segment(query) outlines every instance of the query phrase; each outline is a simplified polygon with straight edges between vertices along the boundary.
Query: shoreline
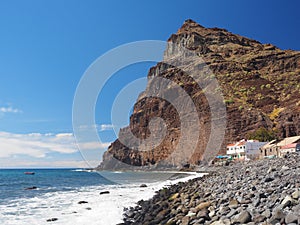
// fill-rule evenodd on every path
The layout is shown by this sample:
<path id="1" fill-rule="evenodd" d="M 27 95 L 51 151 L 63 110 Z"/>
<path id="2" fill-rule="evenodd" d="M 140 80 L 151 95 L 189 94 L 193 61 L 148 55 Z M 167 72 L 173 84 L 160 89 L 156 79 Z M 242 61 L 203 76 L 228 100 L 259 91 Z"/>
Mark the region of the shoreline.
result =
<path id="1" fill-rule="evenodd" d="M 39 194 L 31 198 L 24 197 L 10 200 L 0 206 L 0 224 L 13 225 L 28 223 L 29 224 L 51 224 L 60 225 L 89 224 L 94 225 L 99 224 L 114 225 L 123 221 L 123 213 L 125 207 L 135 207 L 137 202 L 142 199 L 147 200 L 153 197 L 156 191 L 179 182 L 183 182 L 202 175 L 198 173 L 185 173 L 179 172 L 175 179 L 152 182 L 150 178 L 148 183 L 144 181 L 127 184 L 108 184 L 80 187 L 70 191 L 58 191 L 48 192 L 44 194 Z M 121 176 L 134 176 L 134 174 L 126 174 L 122 173 Z M 72 171 L 80 174 L 82 170 Z M 138 178 L 142 177 L 143 173 L 137 175 Z M 146 187 L 141 187 L 141 184 L 146 184 Z M 155 178 L 155 173 L 150 176 Z M 36 191 L 28 192 L 34 194 Z M 99 194 L 103 192 L 106 194 Z M 174 175 L 174 173 L 168 175 Z"/>
<path id="2" fill-rule="evenodd" d="M 300 224 L 300 156 L 296 154 L 289 154 L 287 158 L 267 159 L 234 164 L 222 167 L 216 167 L 214 172 L 206 176 L 193 179 L 184 183 L 178 183 L 159 190 L 150 200 L 140 200 L 137 206 L 126 210 L 124 214 L 122 225 L 157 224 L 179 225 L 200 224 L 226 225 L 233 224 L 247 224 L 251 225 L 260 224 Z"/>
<path id="3" fill-rule="evenodd" d="M 147 183 L 147 182 L 143 183 L 139 182 L 139 183 L 130 184 L 112 185 L 116 190 L 111 190 L 110 194 L 106 197 L 113 197 L 112 201 L 117 201 L 120 203 L 117 208 L 109 208 L 103 209 L 107 213 L 102 213 L 107 216 L 113 213 L 111 221 L 98 221 L 97 225 L 98 224 L 102 224 L 113 225 L 117 224 L 122 223 L 124 210 L 127 208 L 132 208 L 136 207 L 139 201 L 147 201 L 155 196 L 155 193 L 162 189 L 168 188 L 170 186 L 175 185 L 179 183 L 184 183 L 190 180 L 200 178 L 205 175 L 203 173 L 191 172 L 172 172 L 172 174 L 184 174 L 188 176 L 173 178 L 175 179 L 168 179 L 163 181 L 159 181 Z M 126 190 L 130 192 L 125 192 L 130 195 L 125 200 L 123 194 L 119 194 L 122 192 Z M 154 174 L 161 173 L 165 173 L 165 171 L 150 171 Z M 132 173 L 139 173 L 143 174 L 145 171 L 135 171 Z M 143 184 L 146 184 L 146 186 L 142 187 Z"/>

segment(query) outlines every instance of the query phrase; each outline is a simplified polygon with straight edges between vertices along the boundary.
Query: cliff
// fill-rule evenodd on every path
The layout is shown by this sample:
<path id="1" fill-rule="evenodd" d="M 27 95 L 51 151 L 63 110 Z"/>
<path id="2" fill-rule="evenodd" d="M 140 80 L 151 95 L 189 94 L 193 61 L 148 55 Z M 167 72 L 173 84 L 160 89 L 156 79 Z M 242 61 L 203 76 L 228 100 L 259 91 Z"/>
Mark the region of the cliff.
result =
<path id="1" fill-rule="evenodd" d="M 224 29 L 214 28 L 205 28 L 191 20 L 187 20 L 179 30 L 168 39 L 168 45 L 164 56 L 164 60 L 149 70 L 147 88 L 138 98 L 131 116 L 129 126 L 120 130 L 119 139 L 112 143 L 104 154 L 100 169 L 119 169 L 127 166 L 146 167 L 153 165 L 166 165 L 179 166 L 188 163 L 197 163 L 210 160 L 219 152 L 224 152 L 227 143 L 256 135 L 256 131 L 263 129 L 270 137 L 281 138 L 300 134 L 300 51 L 282 50 L 271 44 L 262 44 L 257 41 L 231 33 Z M 164 81 L 152 78 L 168 79 L 169 83 Z M 154 118 L 161 118 L 164 122 L 160 120 L 154 122 Z M 189 96 L 190 102 L 180 89 Z M 196 111 L 197 118 L 193 117 Z"/>

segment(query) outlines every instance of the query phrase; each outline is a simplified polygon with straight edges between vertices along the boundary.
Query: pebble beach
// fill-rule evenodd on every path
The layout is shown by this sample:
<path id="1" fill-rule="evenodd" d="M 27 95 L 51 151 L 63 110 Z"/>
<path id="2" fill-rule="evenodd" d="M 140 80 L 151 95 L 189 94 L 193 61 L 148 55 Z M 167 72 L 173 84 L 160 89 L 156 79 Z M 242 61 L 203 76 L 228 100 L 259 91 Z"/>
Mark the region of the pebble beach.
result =
<path id="1" fill-rule="evenodd" d="M 247 224 L 251 225 L 260 224 L 287 224 L 289 225 L 300 224 L 300 156 L 297 154 L 290 154 L 283 158 L 265 159 L 256 161 L 233 163 L 227 166 L 214 167 L 208 175 L 185 182 L 182 182 L 160 190 L 149 200 L 142 200 L 138 202 L 136 206 L 128 209 L 124 209 L 123 225 L 127 225 L 131 224 L 138 225 L 162 224 L 173 225 L 190 225 L 209 224 L 216 225 Z"/>

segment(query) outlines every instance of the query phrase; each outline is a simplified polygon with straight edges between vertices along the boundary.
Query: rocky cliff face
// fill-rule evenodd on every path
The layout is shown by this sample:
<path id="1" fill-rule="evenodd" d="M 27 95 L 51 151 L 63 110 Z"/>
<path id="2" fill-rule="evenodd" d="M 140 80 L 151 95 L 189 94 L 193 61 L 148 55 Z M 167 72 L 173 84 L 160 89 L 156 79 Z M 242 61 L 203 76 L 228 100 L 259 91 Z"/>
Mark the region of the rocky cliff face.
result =
<path id="1" fill-rule="evenodd" d="M 169 165 L 179 166 L 188 163 L 197 163 L 201 161 L 209 161 L 219 151 L 224 152 L 226 144 L 246 137 L 254 133 L 257 129 L 262 128 L 280 138 L 300 134 L 300 52 L 289 50 L 281 50 L 270 44 L 262 44 L 256 41 L 231 33 L 224 29 L 214 28 L 205 28 L 191 20 L 187 20 L 179 30 L 169 38 L 163 61 L 149 70 L 148 77 L 149 81 L 145 92 L 141 93 L 134 107 L 134 111 L 130 118 L 130 125 L 120 131 L 119 139 L 111 144 L 103 157 L 103 161 L 98 168 L 105 169 L 119 169 L 125 165 L 142 166 L 158 165 L 160 161 L 164 166 Z M 155 118 L 162 118 L 164 122 L 150 123 Z M 187 101 L 180 88 L 185 91 L 191 101 Z M 162 78 L 171 82 L 158 81 L 152 78 Z M 217 136 L 212 136 L 216 129 L 220 132 Z M 212 98 L 218 98 L 218 101 L 210 102 Z M 197 120 L 193 116 L 195 111 L 197 115 Z M 212 110 L 217 114 L 217 118 L 213 115 Z M 130 132 L 136 137 L 131 138 Z M 225 135 L 221 132 L 224 128 Z"/>

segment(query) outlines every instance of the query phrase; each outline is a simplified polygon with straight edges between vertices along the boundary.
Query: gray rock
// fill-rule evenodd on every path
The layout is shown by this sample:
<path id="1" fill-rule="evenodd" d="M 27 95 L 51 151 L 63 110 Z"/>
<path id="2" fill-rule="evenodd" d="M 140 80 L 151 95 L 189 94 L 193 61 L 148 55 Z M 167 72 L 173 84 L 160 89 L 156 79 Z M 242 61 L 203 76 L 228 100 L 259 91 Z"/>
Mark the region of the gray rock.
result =
<path id="1" fill-rule="evenodd" d="M 196 213 L 195 213 L 191 211 L 189 212 L 188 212 L 187 216 L 191 217 L 196 216 Z"/>
<path id="2" fill-rule="evenodd" d="M 174 218 L 172 218 L 168 220 L 166 224 L 167 225 L 176 225 L 176 222 Z"/>
<path id="3" fill-rule="evenodd" d="M 227 225 L 222 221 L 216 221 L 212 223 L 210 224 L 212 225 Z"/>
<path id="4" fill-rule="evenodd" d="M 270 218 L 271 216 L 271 211 L 268 209 L 267 209 L 261 214 L 267 218 Z"/>
<path id="5" fill-rule="evenodd" d="M 215 216 L 216 213 L 215 210 L 211 210 L 208 215 L 209 215 L 210 218 L 214 216 Z"/>
<path id="6" fill-rule="evenodd" d="M 252 221 L 252 217 L 250 213 L 249 212 L 245 210 L 246 211 L 243 211 L 235 217 L 235 221 L 234 219 L 235 222 L 243 224 L 248 223 Z"/>
<path id="7" fill-rule="evenodd" d="M 234 209 L 233 209 L 225 216 L 229 218 L 230 218 L 238 213 L 238 211 Z"/>
<path id="8" fill-rule="evenodd" d="M 46 222 L 53 222 L 58 220 L 58 218 L 50 218 L 52 219 L 47 219 Z"/>
<path id="9" fill-rule="evenodd" d="M 232 208 L 237 208 L 239 204 L 239 202 L 235 199 L 231 200 L 229 203 L 229 207 Z"/>
<path id="10" fill-rule="evenodd" d="M 284 220 L 285 216 L 284 212 L 280 209 L 275 209 L 273 213 L 272 212 L 272 217 L 270 219 L 271 223 L 273 221 L 277 221 L 279 222 L 283 220 Z"/>
<path id="11" fill-rule="evenodd" d="M 256 224 L 266 221 L 266 217 L 263 215 L 257 215 L 253 217 L 253 220 Z"/>
<path id="12" fill-rule="evenodd" d="M 266 172 L 268 173 L 270 173 L 277 170 L 273 167 L 269 167 L 268 171 Z"/>
<path id="13" fill-rule="evenodd" d="M 181 225 L 189 225 L 190 219 L 190 217 L 186 216 L 184 217 L 183 217 L 181 221 Z"/>
<path id="14" fill-rule="evenodd" d="M 298 191 L 297 189 L 296 191 L 291 194 L 293 195 L 291 195 L 293 199 L 299 199 L 300 193 L 299 189 Z"/>
<path id="15" fill-rule="evenodd" d="M 298 221 L 298 216 L 297 215 L 293 213 L 289 213 L 285 218 L 285 223 L 289 224 L 292 223 L 297 223 Z"/>
<path id="16" fill-rule="evenodd" d="M 271 182 L 275 179 L 272 177 L 269 177 L 265 178 L 264 182 Z"/>
<path id="17" fill-rule="evenodd" d="M 260 199 L 265 198 L 267 198 L 266 194 L 264 193 L 259 193 L 259 197 Z"/>
<path id="18" fill-rule="evenodd" d="M 89 202 L 85 201 L 79 201 L 78 204 L 87 204 Z"/>
<path id="19" fill-rule="evenodd" d="M 285 165 L 283 165 L 281 169 L 281 171 L 284 171 L 289 170 L 289 167 Z"/>
<path id="20" fill-rule="evenodd" d="M 197 212 L 203 209 L 208 208 L 211 204 L 211 202 L 209 201 L 205 202 L 203 202 L 199 204 L 195 207 L 196 212 Z"/>
<path id="21" fill-rule="evenodd" d="M 258 207 L 260 203 L 260 199 L 259 198 L 255 198 L 252 202 L 252 204 L 254 207 Z"/>
<path id="22" fill-rule="evenodd" d="M 205 220 L 209 220 L 210 219 L 209 215 L 209 211 L 207 209 L 204 209 L 200 210 L 197 214 L 197 218 L 204 218 Z"/>
<path id="23" fill-rule="evenodd" d="M 220 207 L 219 212 L 222 214 L 224 214 L 228 212 L 229 210 L 230 212 L 230 208 L 227 206 L 223 206 L 225 205 L 221 206 Z"/>
<path id="24" fill-rule="evenodd" d="M 230 219 L 223 219 L 222 222 L 226 225 L 230 225 L 231 223 Z"/>
<path id="25" fill-rule="evenodd" d="M 284 208 L 292 205 L 293 201 L 292 197 L 288 195 L 287 195 L 281 203 L 282 208 Z"/>

